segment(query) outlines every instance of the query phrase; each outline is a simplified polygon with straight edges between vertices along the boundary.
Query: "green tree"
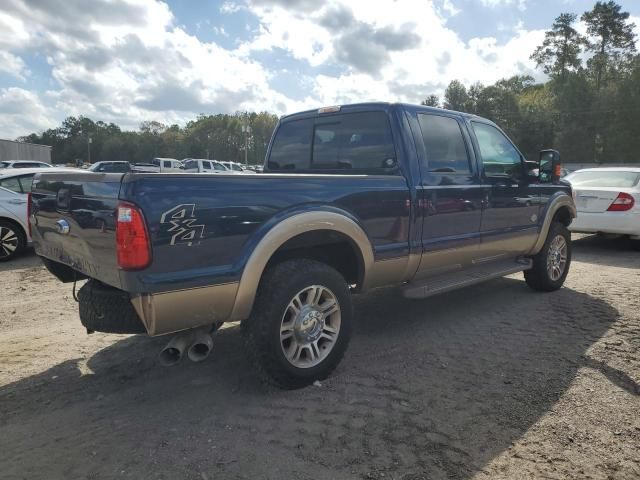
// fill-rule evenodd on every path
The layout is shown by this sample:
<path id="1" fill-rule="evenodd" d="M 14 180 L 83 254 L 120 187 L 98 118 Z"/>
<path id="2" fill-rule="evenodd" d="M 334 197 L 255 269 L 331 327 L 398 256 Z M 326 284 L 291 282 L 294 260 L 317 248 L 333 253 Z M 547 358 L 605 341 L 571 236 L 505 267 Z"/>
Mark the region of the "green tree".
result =
<path id="1" fill-rule="evenodd" d="M 466 88 L 459 80 L 452 80 L 446 88 L 444 95 L 444 107 L 445 109 L 461 111 L 467 111 L 469 106 L 469 96 Z"/>
<path id="2" fill-rule="evenodd" d="M 562 13 L 555 20 L 551 29 L 545 33 L 545 38 L 542 44 L 538 46 L 530 58 L 536 62 L 537 67 L 542 67 L 544 73 L 554 78 L 560 79 L 564 81 L 568 72 L 575 71 L 581 67 L 580 53 L 585 40 L 573 27 L 578 15 L 571 13 Z"/>
<path id="3" fill-rule="evenodd" d="M 588 36 L 587 50 L 594 55 L 587 62 L 588 69 L 595 83 L 596 90 L 599 91 L 608 80 L 617 76 L 630 66 L 631 61 L 636 50 L 634 29 L 636 25 L 628 22 L 629 12 L 621 12 L 621 6 L 611 0 L 606 2 L 598 1 L 591 11 L 585 12 L 580 19 L 586 23 Z"/>
<path id="4" fill-rule="evenodd" d="M 430 94 L 426 99 L 421 102 L 421 105 L 433 107 L 440 107 L 440 99 L 437 95 L 433 94 Z"/>

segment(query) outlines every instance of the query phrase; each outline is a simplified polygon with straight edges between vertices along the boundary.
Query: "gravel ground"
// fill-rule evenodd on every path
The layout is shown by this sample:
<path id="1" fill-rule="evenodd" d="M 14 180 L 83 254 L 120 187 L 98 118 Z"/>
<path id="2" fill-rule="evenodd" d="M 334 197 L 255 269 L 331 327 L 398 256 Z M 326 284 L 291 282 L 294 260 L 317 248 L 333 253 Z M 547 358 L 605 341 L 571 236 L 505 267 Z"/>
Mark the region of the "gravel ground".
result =
<path id="1" fill-rule="evenodd" d="M 640 478 L 640 254 L 625 241 L 586 237 L 574 242 L 574 261 L 565 288 L 552 294 L 532 293 L 518 275 L 421 301 L 403 300 L 395 290 L 377 291 L 357 300 L 355 334 L 344 361 L 332 377 L 320 385 L 286 393 L 259 384 L 244 357 L 239 328 L 234 324 L 216 334 L 214 353 L 205 363 L 163 368 L 157 365 L 157 353 L 167 340 L 125 335 L 84 334 L 69 285 L 58 284 L 31 255 L 0 266 L 0 338 L 0 477 L 4 479 L 100 479 L 104 478 L 165 479 L 391 479 Z"/>

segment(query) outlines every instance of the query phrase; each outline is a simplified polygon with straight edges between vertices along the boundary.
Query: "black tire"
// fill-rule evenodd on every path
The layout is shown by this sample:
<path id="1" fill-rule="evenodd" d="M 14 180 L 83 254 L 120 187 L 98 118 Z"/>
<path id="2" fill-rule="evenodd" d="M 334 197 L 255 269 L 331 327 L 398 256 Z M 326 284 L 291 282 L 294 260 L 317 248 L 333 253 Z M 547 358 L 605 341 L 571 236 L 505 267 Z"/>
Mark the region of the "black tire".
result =
<path id="1" fill-rule="evenodd" d="M 14 222 L 6 220 L 0 220 L 0 261 L 9 261 L 21 254 L 26 249 L 26 236 L 21 226 Z"/>
<path id="2" fill-rule="evenodd" d="M 562 287 L 570 268 L 572 252 L 571 235 L 566 226 L 558 221 L 554 221 L 551 225 L 546 239 L 544 245 L 538 254 L 532 257 L 534 267 L 524 272 L 525 279 L 530 288 L 535 290 L 548 292 L 557 290 Z M 566 245 L 566 260 L 559 278 L 553 278 L 548 268 L 548 261 L 550 257 L 550 251 L 553 241 L 559 237 L 562 237 Z"/>
<path id="3" fill-rule="evenodd" d="M 146 333 L 146 329 L 131 304 L 129 294 L 121 290 L 111 287 L 92 279 L 80 288 L 78 292 L 79 310 L 81 322 L 89 332 L 95 332 L 129 334 Z"/>
<path id="4" fill-rule="evenodd" d="M 242 329 L 248 353 L 258 372 L 264 381 L 285 389 L 299 388 L 328 377 L 341 361 L 350 339 L 353 315 L 351 297 L 347 283 L 340 273 L 325 264 L 309 259 L 293 259 L 277 264 L 266 271 L 261 280 L 251 317 L 242 322 Z M 306 290 L 317 286 L 321 287 L 334 297 L 328 302 L 336 301 L 339 308 L 339 324 L 337 336 L 330 347 L 316 343 L 315 349 L 308 346 L 304 356 L 312 363 L 307 351 L 317 352 L 318 358 L 327 355 L 316 364 L 302 368 L 293 364 L 285 354 L 286 340 L 281 340 L 281 330 L 285 316 L 290 314 L 289 306 L 296 296 L 299 300 Z M 321 321 L 314 320 L 310 323 L 323 332 L 334 314 L 324 316 L 318 312 Z M 295 318 L 304 319 L 304 315 L 292 316 L 291 323 L 296 324 Z M 305 361 L 300 352 L 298 362 Z M 296 343 L 293 339 L 294 328 L 292 326 L 292 343 Z M 306 305 L 302 308 L 312 308 Z"/>

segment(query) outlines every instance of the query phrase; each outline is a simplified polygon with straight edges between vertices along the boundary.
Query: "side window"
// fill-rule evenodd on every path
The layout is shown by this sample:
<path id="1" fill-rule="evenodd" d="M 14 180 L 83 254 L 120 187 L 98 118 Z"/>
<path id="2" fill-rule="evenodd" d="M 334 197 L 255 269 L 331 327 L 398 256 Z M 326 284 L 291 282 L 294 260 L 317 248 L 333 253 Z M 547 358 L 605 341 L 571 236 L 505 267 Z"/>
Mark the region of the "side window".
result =
<path id="1" fill-rule="evenodd" d="M 278 129 L 271 150 L 267 165 L 269 169 L 276 170 L 308 170 L 310 166 L 311 142 L 311 137 L 313 126 L 313 119 L 303 119 L 282 123 Z"/>
<path id="2" fill-rule="evenodd" d="M 202 161 L 203 169 L 207 170 L 211 170 L 212 169 L 211 164 L 209 161 Z"/>
<path id="3" fill-rule="evenodd" d="M 473 129 L 477 140 L 485 172 L 487 176 L 496 175 L 511 175 L 519 173 L 522 168 L 522 161 L 519 153 L 507 137 L 499 130 L 491 125 L 476 122 L 472 122 Z"/>
<path id="4" fill-rule="evenodd" d="M 0 180 L 0 187 L 10 190 L 17 193 L 22 193 L 22 192 L 19 180 L 17 177 L 12 177 L 2 180 Z"/>
<path id="5" fill-rule="evenodd" d="M 326 122 L 321 118 L 315 126 L 313 140 L 312 169 L 331 169 L 378 170 L 394 166 L 396 162 L 396 158 L 390 124 L 385 112 L 367 112 L 341 115 L 330 118 Z"/>
<path id="6" fill-rule="evenodd" d="M 431 114 L 419 114 L 418 117 L 427 157 L 428 171 L 436 173 L 471 173 L 468 154 L 460 125 L 456 119 L 449 117 Z"/>
<path id="7" fill-rule="evenodd" d="M 153 159 L 152 162 L 153 165 L 159 167 L 161 166 L 159 165 L 161 165 L 159 160 L 155 159 Z"/>
<path id="8" fill-rule="evenodd" d="M 34 175 L 26 175 L 19 177 L 19 179 L 23 193 L 27 193 L 31 191 L 33 180 Z"/>
<path id="9" fill-rule="evenodd" d="M 166 161 L 166 159 L 163 163 L 164 168 L 172 168 L 172 162 L 170 161 Z"/>

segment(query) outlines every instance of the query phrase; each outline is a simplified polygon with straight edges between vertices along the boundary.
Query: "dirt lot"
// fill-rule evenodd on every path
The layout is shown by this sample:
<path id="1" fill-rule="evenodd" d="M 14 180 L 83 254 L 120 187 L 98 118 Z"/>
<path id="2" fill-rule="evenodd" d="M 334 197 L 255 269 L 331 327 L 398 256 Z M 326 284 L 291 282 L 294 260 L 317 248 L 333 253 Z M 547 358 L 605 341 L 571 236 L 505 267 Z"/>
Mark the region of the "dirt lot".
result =
<path id="1" fill-rule="evenodd" d="M 244 357 L 239 329 L 233 325 L 218 333 L 212 357 L 203 364 L 184 363 L 169 369 L 158 366 L 155 357 L 167 339 L 102 334 L 86 335 L 81 327 L 69 285 L 60 284 L 43 269 L 34 255 L 0 266 L 0 478 L 71 478 L 230 479 L 329 479 L 360 478 L 416 480 L 446 478 L 640 478 L 640 254 L 623 241 L 582 238 L 575 243 L 574 263 L 565 288 L 551 295 L 530 292 L 519 275 L 422 301 L 406 301 L 393 290 L 375 292 L 358 301 L 356 333 L 341 367 L 326 383 L 297 391 L 285 392 L 259 385 Z"/>

